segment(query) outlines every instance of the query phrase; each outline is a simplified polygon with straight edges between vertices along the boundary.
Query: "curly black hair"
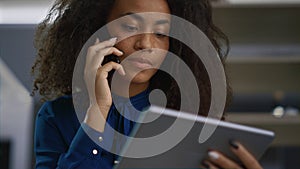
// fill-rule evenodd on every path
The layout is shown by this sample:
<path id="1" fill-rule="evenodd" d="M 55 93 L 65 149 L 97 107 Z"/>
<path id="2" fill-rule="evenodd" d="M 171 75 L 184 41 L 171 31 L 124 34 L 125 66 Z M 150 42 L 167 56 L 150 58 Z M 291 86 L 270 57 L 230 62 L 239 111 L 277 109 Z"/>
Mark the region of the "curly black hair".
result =
<path id="1" fill-rule="evenodd" d="M 32 68 L 32 72 L 35 76 L 34 87 L 32 93 L 39 91 L 39 94 L 42 95 L 44 100 L 54 99 L 53 98 L 72 93 L 72 77 L 76 60 L 82 47 L 85 43 L 96 31 L 107 23 L 107 18 L 111 9 L 114 4 L 114 0 L 90 0 L 86 1 L 78 0 L 57 0 L 44 21 L 39 24 L 36 31 L 35 42 L 35 46 L 37 50 L 37 58 Z M 214 25 L 212 18 L 212 8 L 209 0 L 167 0 L 172 14 L 182 18 L 196 25 L 209 39 L 215 48 L 219 55 L 225 69 L 225 59 L 229 50 L 229 42 L 227 37 L 219 28 Z M 199 114 L 203 115 L 207 115 L 210 106 L 211 92 L 211 87 L 209 78 L 205 67 L 194 52 L 190 48 L 174 39 L 170 38 L 170 51 L 180 57 L 192 70 L 197 80 L 200 94 L 200 105 Z M 161 88 L 166 94 L 168 101 L 167 107 L 175 109 L 179 109 L 180 105 L 180 94 L 177 84 L 172 78 L 162 71 L 159 71 L 151 78 L 150 89 Z M 226 105 L 230 104 L 231 90 L 227 79 L 227 98 Z M 164 79 L 163 83 L 158 79 Z"/>

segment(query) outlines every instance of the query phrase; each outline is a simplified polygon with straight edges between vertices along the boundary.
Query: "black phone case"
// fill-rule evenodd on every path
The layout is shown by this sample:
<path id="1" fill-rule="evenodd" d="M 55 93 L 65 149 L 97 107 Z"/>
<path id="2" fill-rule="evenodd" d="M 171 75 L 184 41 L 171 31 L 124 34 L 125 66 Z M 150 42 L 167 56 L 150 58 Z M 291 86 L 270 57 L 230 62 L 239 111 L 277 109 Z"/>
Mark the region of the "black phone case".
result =
<path id="1" fill-rule="evenodd" d="M 105 56 L 103 62 L 102 61 L 102 66 L 111 61 L 115 62 L 119 64 L 120 64 L 120 60 L 118 56 L 111 54 L 112 55 Z"/>
<path id="2" fill-rule="evenodd" d="M 111 54 L 112 55 L 105 56 L 103 61 L 101 65 L 102 65 L 102 66 L 111 61 L 115 62 L 119 64 L 120 64 L 120 60 L 118 56 Z M 110 86 L 111 83 L 112 77 L 112 76 L 115 71 L 116 70 L 113 70 L 108 73 L 108 78 L 107 78 Z"/>

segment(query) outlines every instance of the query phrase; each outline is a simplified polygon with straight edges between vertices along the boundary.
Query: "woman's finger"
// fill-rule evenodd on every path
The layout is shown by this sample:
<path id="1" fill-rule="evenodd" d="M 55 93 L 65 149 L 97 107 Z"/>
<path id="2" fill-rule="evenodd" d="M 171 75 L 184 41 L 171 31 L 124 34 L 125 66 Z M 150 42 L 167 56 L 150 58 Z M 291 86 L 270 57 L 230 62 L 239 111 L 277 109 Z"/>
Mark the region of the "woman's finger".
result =
<path id="1" fill-rule="evenodd" d="M 122 52 L 116 48 L 114 47 L 108 47 L 110 48 L 106 48 L 101 50 L 97 53 L 96 54 L 93 58 L 88 60 L 87 63 L 89 63 L 88 67 L 93 67 L 97 69 L 100 67 L 103 61 L 105 56 L 112 54 L 119 56 L 122 56 L 123 54 L 123 52 Z"/>
<path id="2" fill-rule="evenodd" d="M 200 168 L 203 169 L 217 169 L 219 168 L 210 162 L 206 160 L 202 162 Z"/>
<path id="3" fill-rule="evenodd" d="M 97 52 L 97 56 L 101 55 L 102 56 L 106 56 L 111 54 L 115 54 L 115 55 L 119 56 L 123 55 L 123 52 L 118 49 L 114 47 L 111 47 L 107 48 L 100 50 Z"/>
<path id="4" fill-rule="evenodd" d="M 98 72 L 99 78 L 102 79 L 107 79 L 108 73 L 112 70 L 114 69 L 118 71 L 120 75 L 124 75 L 123 76 L 125 75 L 125 71 L 122 65 L 114 62 L 112 61 L 106 64 L 101 67 L 99 67 Z"/>
<path id="5" fill-rule="evenodd" d="M 107 49 L 105 48 L 113 47 L 116 43 L 117 39 L 116 38 L 112 38 L 112 39 L 106 41 L 100 42 L 98 38 L 97 38 L 94 44 L 95 45 L 90 46 L 87 51 L 87 55 L 86 57 L 87 59 L 94 58 L 92 57 L 99 53 L 102 49 Z"/>
<path id="6" fill-rule="evenodd" d="M 262 169 L 262 167 L 259 163 L 245 147 L 241 144 L 235 141 L 230 141 L 231 149 L 232 152 L 239 157 L 240 160 L 242 161 L 246 168 L 251 169 Z"/>
<path id="7" fill-rule="evenodd" d="M 236 163 L 222 154 L 216 151 L 209 151 L 208 153 L 209 159 L 211 162 L 221 167 L 222 168 L 239 169 L 241 169 L 241 167 Z"/>
<path id="8" fill-rule="evenodd" d="M 88 50 L 90 51 L 94 51 L 95 52 L 102 49 L 109 47 L 111 47 L 115 45 L 117 41 L 117 38 L 112 38 L 108 40 L 101 42 L 100 42 L 98 38 L 97 38 L 94 44 L 95 45 L 90 46 Z"/>

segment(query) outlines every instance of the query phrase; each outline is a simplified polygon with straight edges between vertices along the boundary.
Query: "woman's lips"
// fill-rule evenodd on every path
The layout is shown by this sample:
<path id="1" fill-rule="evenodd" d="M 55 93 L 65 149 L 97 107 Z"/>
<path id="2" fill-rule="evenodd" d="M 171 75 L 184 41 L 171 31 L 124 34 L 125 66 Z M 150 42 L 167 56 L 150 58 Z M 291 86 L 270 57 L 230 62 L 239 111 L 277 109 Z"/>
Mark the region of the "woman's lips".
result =
<path id="1" fill-rule="evenodd" d="M 153 68 L 151 61 L 147 60 L 149 59 L 141 58 L 131 58 L 127 60 L 131 63 L 129 64 L 140 69 L 148 69 Z"/>

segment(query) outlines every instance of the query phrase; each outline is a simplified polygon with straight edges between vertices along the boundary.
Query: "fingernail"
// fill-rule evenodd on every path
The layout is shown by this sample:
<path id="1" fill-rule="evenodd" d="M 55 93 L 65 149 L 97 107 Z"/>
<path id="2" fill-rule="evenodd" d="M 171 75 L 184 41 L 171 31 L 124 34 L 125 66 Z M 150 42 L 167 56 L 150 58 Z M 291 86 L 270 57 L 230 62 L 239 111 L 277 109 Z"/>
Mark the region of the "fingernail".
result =
<path id="1" fill-rule="evenodd" d="M 237 143 L 233 140 L 231 140 L 229 141 L 230 147 L 231 145 L 234 149 L 238 149 L 239 147 Z"/>
<path id="2" fill-rule="evenodd" d="M 110 41 L 115 42 L 117 41 L 117 37 L 113 37 L 115 38 L 111 38 Z"/>
<path id="3" fill-rule="evenodd" d="M 202 164 L 205 168 L 209 168 L 209 166 L 207 162 L 203 161 Z"/>
<path id="4" fill-rule="evenodd" d="M 119 50 L 118 50 L 118 53 L 121 55 L 125 54 L 121 51 Z"/>
<path id="5" fill-rule="evenodd" d="M 219 154 L 213 151 L 212 151 L 208 152 L 209 159 L 210 158 L 214 160 L 217 160 L 219 158 Z"/>
<path id="6" fill-rule="evenodd" d="M 126 74 L 124 70 L 125 69 L 120 68 L 120 71 L 119 71 L 122 76 L 125 76 Z"/>
<path id="7" fill-rule="evenodd" d="M 96 38 L 95 44 L 98 44 L 99 42 L 99 38 Z"/>
<path id="8" fill-rule="evenodd" d="M 122 71 L 122 75 L 125 76 L 126 75 L 125 71 Z"/>

